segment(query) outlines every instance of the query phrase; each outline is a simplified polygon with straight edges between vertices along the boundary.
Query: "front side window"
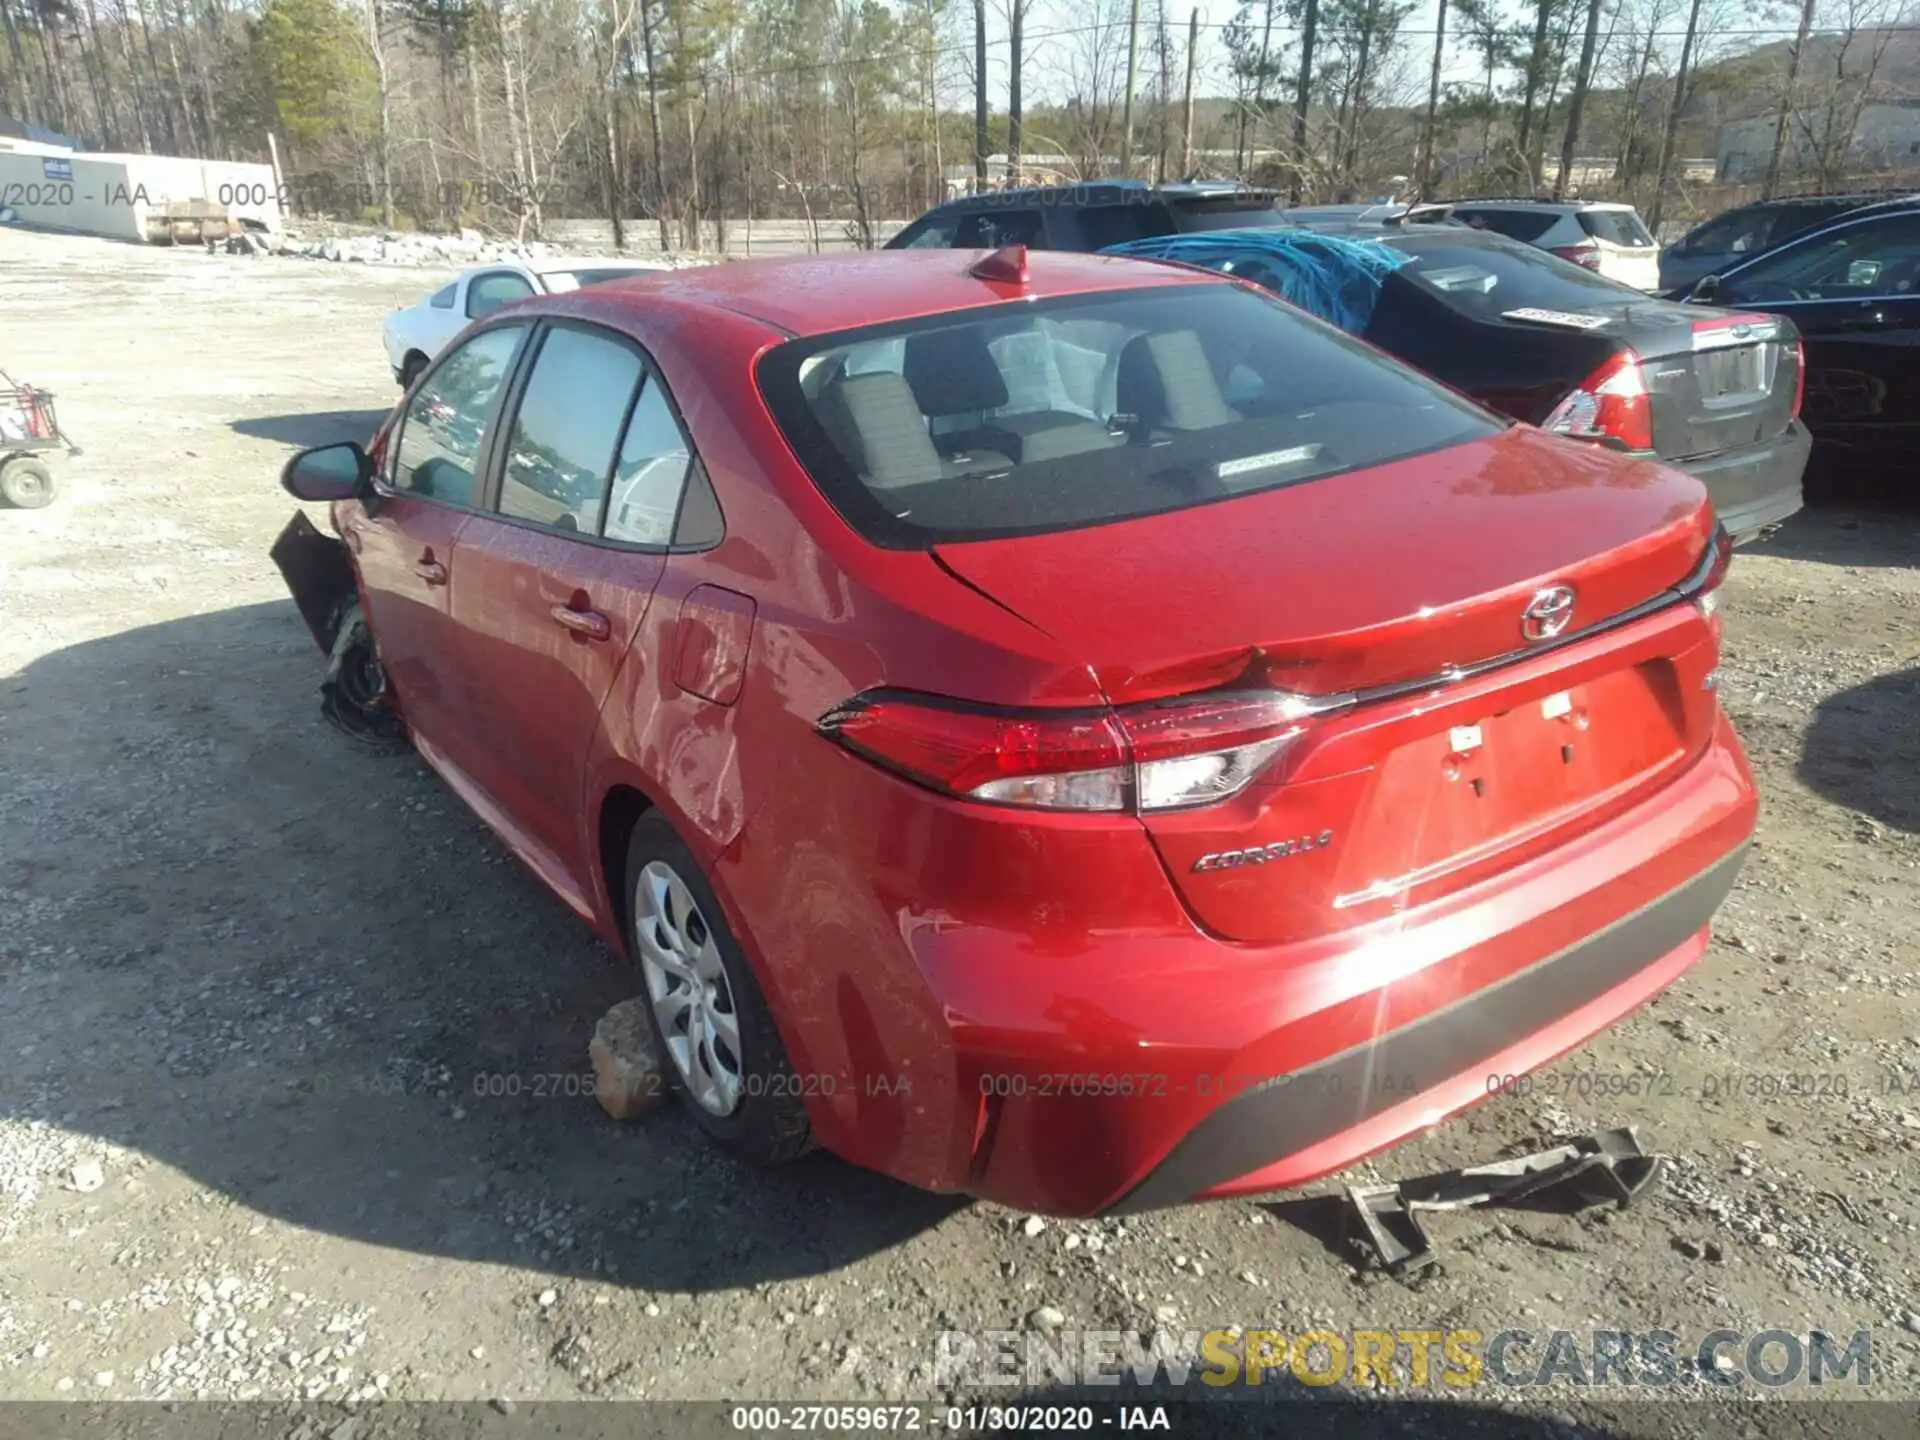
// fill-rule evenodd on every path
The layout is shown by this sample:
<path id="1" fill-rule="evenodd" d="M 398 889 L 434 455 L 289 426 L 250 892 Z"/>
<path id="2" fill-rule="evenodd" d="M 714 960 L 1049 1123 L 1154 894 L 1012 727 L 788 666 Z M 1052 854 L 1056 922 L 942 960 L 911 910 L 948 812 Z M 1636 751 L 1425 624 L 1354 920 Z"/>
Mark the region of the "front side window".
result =
<path id="1" fill-rule="evenodd" d="M 571 533 L 597 535 L 615 452 L 641 373 L 641 361 L 633 349 L 609 336 L 570 327 L 556 327 L 543 339 L 509 431 L 498 504 L 499 514 Z"/>
<path id="2" fill-rule="evenodd" d="M 843 334 L 792 341 L 768 353 L 756 371 L 764 396 L 801 459 L 831 501 L 870 541 L 895 548 L 1096 525 L 1329 477 L 1495 433 L 1504 423 L 1428 379 L 1276 301 L 1234 285 L 1195 284 L 992 306 Z"/>
<path id="3" fill-rule="evenodd" d="M 454 307 L 456 286 L 449 284 L 433 294 L 429 303 L 432 308 L 450 310 Z"/>
<path id="4" fill-rule="evenodd" d="M 474 470 L 487 422 L 526 329 L 524 325 L 503 325 L 476 335 L 451 351 L 430 372 L 408 404 L 396 446 L 390 484 L 398 491 L 465 506 L 473 504 Z"/>
<path id="5" fill-rule="evenodd" d="M 534 293 L 532 285 L 523 277 L 511 272 L 491 272 L 473 278 L 469 283 L 466 312 L 469 318 L 478 318 L 491 313 L 506 304 Z"/>
<path id="6" fill-rule="evenodd" d="M 1907 215 L 1860 223 L 1803 239 L 1762 257 L 1723 281 L 1714 299 L 1740 304 L 1791 301 L 1845 300 L 1908 295 L 1920 288 L 1920 215 Z"/>

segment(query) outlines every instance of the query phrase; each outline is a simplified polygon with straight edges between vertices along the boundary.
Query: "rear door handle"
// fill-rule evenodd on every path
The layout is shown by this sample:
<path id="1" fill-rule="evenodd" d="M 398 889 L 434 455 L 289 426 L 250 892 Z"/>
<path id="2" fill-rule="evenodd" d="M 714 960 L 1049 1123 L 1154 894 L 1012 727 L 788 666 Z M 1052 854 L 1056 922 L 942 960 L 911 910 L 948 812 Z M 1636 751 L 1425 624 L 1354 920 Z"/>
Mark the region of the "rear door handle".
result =
<path id="1" fill-rule="evenodd" d="M 414 574 L 429 586 L 445 585 L 448 580 L 448 571 L 444 564 L 426 558 L 415 563 Z"/>
<path id="2" fill-rule="evenodd" d="M 550 613 L 555 622 L 566 630 L 592 640 L 603 641 L 610 638 L 611 625 L 607 616 L 599 612 L 576 610 L 564 605 L 553 605 Z"/>

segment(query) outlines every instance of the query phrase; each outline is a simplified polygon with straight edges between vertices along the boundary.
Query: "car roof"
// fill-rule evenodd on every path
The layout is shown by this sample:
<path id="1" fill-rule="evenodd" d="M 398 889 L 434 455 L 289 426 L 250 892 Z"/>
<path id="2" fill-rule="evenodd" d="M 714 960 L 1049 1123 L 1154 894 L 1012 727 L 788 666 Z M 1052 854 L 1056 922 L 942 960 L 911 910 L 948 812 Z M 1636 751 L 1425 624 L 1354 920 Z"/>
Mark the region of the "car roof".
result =
<path id="1" fill-rule="evenodd" d="M 1035 250 L 1028 255 L 1028 283 L 1020 288 L 975 277 L 969 270 L 989 252 L 959 249 L 882 250 L 748 260 L 677 270 L 643 272 L 634 278 L 609 281 L 568 297 L 595 306 L 639 308 L 655 298 L 730 310 L 801 337 L 1028 299 L 1046 299 L 1092 292 L 1200 283 L 1225 283 L 1222 276 L 1121 257 Z"/>
<path id="2" fill-rule="evenodd" d="M 1138 202 L 1143 197 L 1159 198 L 1175 202 L 1226 196 L 1281 200 L 1281 191 L 1234 181 L 1186 181 L 1154 185 L 1138 180 L 1098 180 L 1078 183 L 1022 187 L 955 197 L 932 208 L 927 214 L 1008 208 L 1024 203 L 1059 205 L 1070 207 Z"/>

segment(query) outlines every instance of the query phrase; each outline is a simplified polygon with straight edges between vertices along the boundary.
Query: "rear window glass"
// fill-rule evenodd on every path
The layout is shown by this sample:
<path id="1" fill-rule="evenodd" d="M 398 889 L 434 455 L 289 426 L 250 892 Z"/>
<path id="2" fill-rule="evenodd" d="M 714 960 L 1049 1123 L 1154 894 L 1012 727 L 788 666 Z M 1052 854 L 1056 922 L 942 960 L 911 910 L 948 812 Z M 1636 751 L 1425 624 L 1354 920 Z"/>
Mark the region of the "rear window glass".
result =
<path id="1" fill-rule="evenodd" d="M 800 458 L 841 513 L 871 541 L 895 548 L 1080 527 L 1168 511 L 1360 469 L 1494 433 L 1504 423 L 1405 367 L 1274 300 L 1225 284 L 1128 291 L 992 307 L 789 343 L 770 352 L 758 366 L 760 387 Z"/>
<path id="2" fill-rule="evenodd" d="M 1494 242 L 1448 243 L 1438 236 L 1398 247 L 1413 258 L 1386 280 L 1388 286 L 1410 282 L 1477 320 L 1494 320 L 1512 310 L 1527 308 L 1578 313 L 1597 306 L 1611 311 L 1626 297 L 1646 298 L 1638 292 L 1573 263 L 1532 247 Z"/>
<path id="3" fill-rule="evenodd" d="M 1516 210 L 1490 210 L 1456 208 L 1452 215 L 1455 220 L 1478 229 L 1486 229 L 1525 242 L 1531 242 L 1545 235 L 1560 219 L 1559 214 Z"/>
<path id="4" fill-rule="evenodd" d="M 1577 217 L 1583 231 L 1590 237 L 1620 246 L 1639 247 L 1652 246 L 1655 242 L 1635 211 L 1581 211 Z"/>

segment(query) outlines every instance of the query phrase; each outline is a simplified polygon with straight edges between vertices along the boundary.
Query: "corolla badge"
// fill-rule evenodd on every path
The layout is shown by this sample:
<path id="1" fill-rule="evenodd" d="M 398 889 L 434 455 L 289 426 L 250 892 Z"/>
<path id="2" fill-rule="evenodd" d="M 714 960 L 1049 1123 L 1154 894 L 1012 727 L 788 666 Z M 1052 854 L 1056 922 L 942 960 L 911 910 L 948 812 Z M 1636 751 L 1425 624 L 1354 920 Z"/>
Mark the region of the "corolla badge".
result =
<path id="1" fill-rule="evenodd" d="M 1521 615 L 1522 636 L 1529 642 L 1541 642 L 1558 636 L 1567 629 L 1573 617 L 1575 605 L 1575 592 L 1571 586 L 1557 585 L 1537 591 L 1524 608 Z"/>
<path id="2" fill-rule="evenodd" d="M 1334 837 L 1332 829 L 1284 840 L 1260 846 L 1211 853 L 1201 856 L 1192 867 L 1196 873 L 1258 865 L 1323 848 L 1331 844 Z"/>

